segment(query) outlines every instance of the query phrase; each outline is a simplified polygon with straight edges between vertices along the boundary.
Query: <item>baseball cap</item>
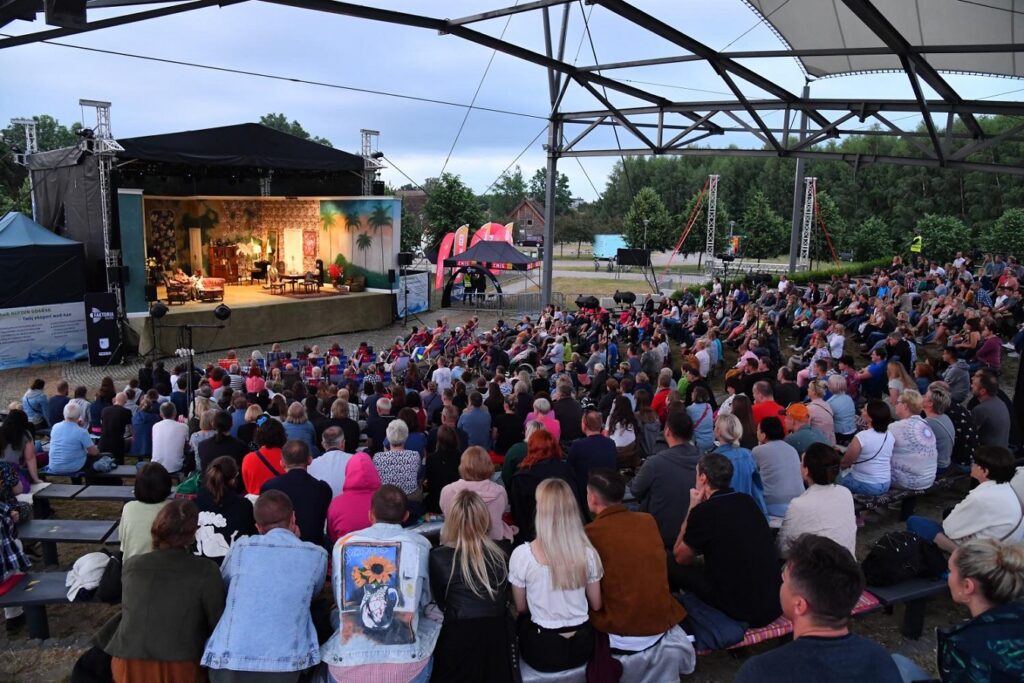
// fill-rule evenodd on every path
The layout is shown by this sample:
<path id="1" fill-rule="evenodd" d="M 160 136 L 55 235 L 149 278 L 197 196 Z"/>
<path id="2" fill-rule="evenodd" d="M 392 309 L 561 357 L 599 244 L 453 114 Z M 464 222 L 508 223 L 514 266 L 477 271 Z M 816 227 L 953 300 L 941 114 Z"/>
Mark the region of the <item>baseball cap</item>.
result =
<path id="1" fill-rule="evenodd" d="M 809 421 L 809 412 L 807 406 L 802 403 L 792 403 L 785 410 L 780 412 L 780 414 L 798 421 Z"/>

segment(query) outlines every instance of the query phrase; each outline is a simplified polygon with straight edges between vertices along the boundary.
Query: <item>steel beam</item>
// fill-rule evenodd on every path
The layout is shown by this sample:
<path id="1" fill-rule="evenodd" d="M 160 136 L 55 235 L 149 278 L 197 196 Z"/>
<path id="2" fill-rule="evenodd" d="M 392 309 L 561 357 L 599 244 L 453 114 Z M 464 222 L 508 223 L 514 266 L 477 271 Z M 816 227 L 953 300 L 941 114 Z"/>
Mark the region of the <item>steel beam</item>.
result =
<path id="1" fill-rule="evenodd" d="M 916 64 L 908 57 L 901 55 L 900 59 L 915 96 L 919 104 L 923 119 L 934 149 L 934 155 L 942 164 L 945 158 L 944 150 L 929 109 L 927 100 L 925 97 L 918 78 Z M 979 132 L 978 137 L 983 137 L 983 133 Z"/>
<path id="2" fill-rule="evenodd" d="M 448 24 L 455 26 L 462 26 L 470 24 L 494 19 L 521 13 L 538 9 L 545 9 L 551 6 L 569 4 L 575 0 L 533 0 L 535 1 L 519 4 L 514 6 L 480 13 L 460 18 L 446 20 Z"/>

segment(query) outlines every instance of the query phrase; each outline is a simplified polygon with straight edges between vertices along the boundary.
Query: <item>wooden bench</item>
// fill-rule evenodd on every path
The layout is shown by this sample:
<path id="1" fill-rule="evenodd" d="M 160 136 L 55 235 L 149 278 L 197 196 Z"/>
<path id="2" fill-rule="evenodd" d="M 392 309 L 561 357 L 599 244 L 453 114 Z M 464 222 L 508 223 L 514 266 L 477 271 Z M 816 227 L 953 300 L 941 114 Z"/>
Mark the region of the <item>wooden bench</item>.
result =
<path id="1" fill-rule="evenodd" d="M 923 490 L 912 490 L 893 488 L 880 496 L 873 496 L 858 494 L 854 494 L 855 508 L 858 513 L 872 510 L 899 502 L 901 506 L 900 520 L 905 520 L 914 513 L 917 497 L 938 491 L 951 489 L 958 483 L 969 478 L 969 474 L 958 472 L 938 477 L 930 488 Z"/>
<path id="2" fill-rule="evenodd" d="M 37 541 L 41 542 L 44 565 L 55 566 L 60 564 L 56 544 L 60 542 L 102 544 L 118 525 L 118 521 L 110 520 L 49 520 L 31 520 L 18 526 L 18 536 L 23 541 Z"/>
<path id="3" fill-rule="evenodd" d="M 868 587 L 869 592 L 878 598 L 888 614 L 892 614 L 896 605 L 902 603 L 906 604 L 901 626 L 901 632 L 906 638 L 917 639 L 923 634 L 924 619 L 927 603 L 931 597 L 942 594 L 948 591 L 948 585 L 946 579 L 915 579 L 890 586 L 884 587 Z"/>
<path id="4" fill-rule="evenodd" d="M 72 499 L 75 495 L 84 490 L 85 486 L 81 484 L 51 484 L 51 485 L 32 494 L 33 499 L 64 500 Z"/>
<path id="5" fill-rule="evenodd" d="M 80 492 L 74 496 L 74 500 L 79 501 L 111 501 L 124 503 L 134 500 L 134 488 L 130 486 L 120 486 L 92 485 L 86 487 Z"/>
<path id="6" fill-rule="evenodd" d="M 66 582 L 67 572 L 46 572 L 28 574 L 12 589 L 0 597 L 0 608 L 24 607 L 29 638 L 45 640 L 50 637 L 46 608 L 49 604 L 68 604 Z"/>

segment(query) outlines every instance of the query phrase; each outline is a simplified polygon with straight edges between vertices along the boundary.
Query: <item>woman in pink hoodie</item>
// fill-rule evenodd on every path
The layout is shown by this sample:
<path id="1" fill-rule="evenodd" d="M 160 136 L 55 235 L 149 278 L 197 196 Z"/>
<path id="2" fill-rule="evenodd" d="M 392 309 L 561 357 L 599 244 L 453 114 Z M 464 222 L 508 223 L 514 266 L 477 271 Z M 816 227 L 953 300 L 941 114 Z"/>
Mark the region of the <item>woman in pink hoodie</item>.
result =
<path id="1" fill-rule="evenodd" d="M 440 507 L 443 514 L 447 516 L 457 494 L 463 490 L 470 490 L 478 494 L 483 500 L 488 510 L 491 522 L 489 530 L 489 537 L 495 541 L 512 540 L 518 530 L 506 523 L 503 518 L 508 502 L 506 490 L 503 486 L 489 479 L 494 471 L 494 466 L 487 451 L 480 447 L 470 447 L 463 452 L 459 467 L 460 480 L 442 487 L 440 494 Z"/>
<path id="2" fill-rule="evenodd" d="M 345 476 L 342 493 L 332 500 L 327 513 L 327 529 L 329 539 L 332 545 L 340 538 L 347 534 L 370 527 L 369 514 L 373 494 L 381 485 L 380 477 L 370 457 L 366 453 L 356 452 L 346 465 Z"/>

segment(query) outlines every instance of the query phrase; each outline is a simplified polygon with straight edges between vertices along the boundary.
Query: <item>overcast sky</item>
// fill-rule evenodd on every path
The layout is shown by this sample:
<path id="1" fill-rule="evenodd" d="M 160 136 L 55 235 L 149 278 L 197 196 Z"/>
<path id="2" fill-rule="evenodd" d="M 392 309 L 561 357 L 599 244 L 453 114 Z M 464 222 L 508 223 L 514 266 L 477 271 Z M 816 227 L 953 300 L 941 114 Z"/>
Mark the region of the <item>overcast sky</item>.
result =
<path id="1" fill-rule="evenodd" d="M 380 130 L 379 149 L 417 183 L 440 173 L 466 109 L 340 89 L 154 62 L 43 44 L 0 50 L 0 123 L 13 117 L 47 113 L 68 124 L 82 119 L 78 98 L 110 100 L 115 138 L 250 122 L 269 112 L 284 112 L 312 133 L 329 138 L 336 147 L 358 153 L 360 128 Z M 493 51 L 463 40 L 429 31 L 254 2 L 245 2 L 227 7 L 206 9 L 62 39 L 63 43 L 462 103 L 470 103 Z M 473 110 L 446 167 L 482 193 L 545 126 L 544 120 Z M 716 49 L 780 49 L 781 43 L 740 0 L 637 0 L 635 4 Z M 477 96 L 477 105 L 544 117 L 549 102 L 545 70 L 498 53 Z M 633 85 L 675 99 L 727 99 L 725 86 L 704 63 L 688 63 L 615 73 L 619 77 L 648 81 Z M 679 54 L 681 50 L 632 28 L 598 6 L 589 19 L 594 45 L 600 63 Z M 827 97 L 912 97 L 904 76 L 885 74 L 818 80 L 812 87 L 812 95 Z M 393 0 L 368 4 L 450 19 L 511 4 L 514 0 Z M 591 201 L 596 194 L 582 169 L 600 192 L 615 158 L 561 159 L 575 195 Z M 508 20 L 505 39 L 543 53 L 541 14 L 531 11 Z M 1019 81 L 949 75 L 948 80 L 966 97 L 975 99 L 1024 87 Z M 748 65 L 798 93 L 804 77 L 793 59 L 749 61 Z M 581 5 L 572 4 L 566 59 L 582 65 L 594 63 L 589 41 L 584 40 Z M 527 176 L 544 164 L 543 134 L 517 162 Z M 588 109 L 600 106 L 585 90 L 571 88 L 563 109 Z M 0 30 L 13 35 L 46 29 L 41 16 L 36 23 L 13 22 Z M 478 24 L 478 30 L 497 36 L 505 29 L 506 18 Z M 715 145 L 751 145 L 751 138 L 714 139 Z M 394 167 L 383 175 L 394 186 L 407 182 Z M 608 131 L 594 143 L 614 147 L 615 141 Z M 91 20 L 116 13 L 112 10 L 90 10 Z M 619 132 L 623 147 L 636 143 L 626 131 Z M 628 98 L 612 97 L 619 106 L 637 104 Z M 561 8 L 552 9 L 553 24 L 559 23 Z M 767 120 L 781 126 L 781 112 Z M 1021 100 L 1022 91 L 1003 97 Z M 740 83 L 754 97 L 761 93 Z"/>

